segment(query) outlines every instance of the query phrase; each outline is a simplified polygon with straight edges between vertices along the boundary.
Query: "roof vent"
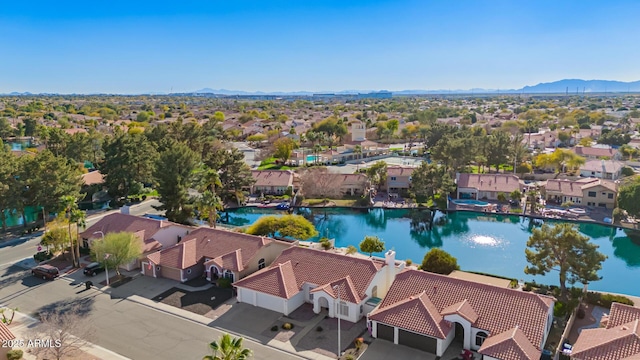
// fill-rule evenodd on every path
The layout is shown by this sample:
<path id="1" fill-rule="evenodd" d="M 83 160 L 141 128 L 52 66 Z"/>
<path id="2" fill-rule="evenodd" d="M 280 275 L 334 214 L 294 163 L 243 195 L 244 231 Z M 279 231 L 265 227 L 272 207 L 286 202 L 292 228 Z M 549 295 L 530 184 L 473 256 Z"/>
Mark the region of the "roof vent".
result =
<path id="1" fill-rule="evenodd" d="M 622 326 L 621 330 L 627 330 L 630 329 L 626 326 Z"/>
<path id="2" fill-rule="evenodd" d="M 433 293 L 436 294 L 437 292 L 437 286 L 434 286 L 433 289 Z"/>

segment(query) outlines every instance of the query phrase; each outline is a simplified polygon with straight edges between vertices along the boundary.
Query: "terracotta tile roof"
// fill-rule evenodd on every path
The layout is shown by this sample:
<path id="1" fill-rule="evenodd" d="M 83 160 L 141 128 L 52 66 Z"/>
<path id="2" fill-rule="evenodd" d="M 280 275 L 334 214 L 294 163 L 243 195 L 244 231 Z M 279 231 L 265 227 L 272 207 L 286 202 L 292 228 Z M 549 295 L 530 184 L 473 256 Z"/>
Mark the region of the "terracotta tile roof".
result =
<path id="1" fill-rule="evenodd" d="M 618 161 L 608 160 L 590 160 L 592 161 L 587 161 L 584 165 L 580 167 L 580 170 L 598 172 L 602 172 L 604 166 L 604 168 L 606 173 L 616 173 L 620 171 L 625 165 L 624 163 Z"/>
<path id="2" fill-rule="evenodd" d="M 338 294 L 334 291 L 334 287 L 338 285 L 338 290 L 340 294 L 340 299 L 346 301 L 353 303 L 359 303 L 361 299 L 349 275 L 346 276 L 346 277 L 318 287 L 311 290 L 310 293 L 313 293 L 321 291 L 325 292 L 335 299 L 338 299 Z"/>
<path id="3" fill-rule="evenodd" d="M 611 310 L 609 316 L 609 322 L 606 328 L 611 328 L 640 319 L 640 308 L 635 307 L 614 302 L 611 307 Z"/>
<path id="4" fill-rule="evenodd" d="M 14 335 L 6 325 L 0 321 L 0 341 L 6 341 L 16 339 Z"/>
<path id="5" fill-rule="evenodd" d="M 294 246 L 282 252 L 280 256 L 274 260 L 270 267 L 247 277 L 235 283 L 234 285 L 268 293 L 274 293 L 272 289 L 267 288 L 273 284 L 267 282 L 263 283 L 259 280 L 264 272 L 267 272 L 278 266 L 287 262 L 291 262 L 291 268 L 284 268 L 283 273 L 290 281 L 296 281 L 298 292 L 302 289 L 303 284 L 307 283 L 319 286 L 326 286 L 344 279 L 348 276 L 358 300 L 358 302 L 366 297 L 366 290 L 373 278 L 383 265 L 370 259 L 358 258 L 312 249 Z M 317 269 L 330 269 L 330 271 L 321 271 Z M 344 296 L 349 296 L 347 291 Z"/>
<path id="6" fill-rule="evenodd" d="M 596 179 L 598 180 L 589 183 L 583 186 L 583 189 L 588 189 L 600 186 L 601 186 L 616 193 L 617 189 L 617 185 L 614 181 L 608 180 Z"/>
<path id="7" fill-rule="evenodd" d="M 288 170 L 252 170 L 252 175 L 255 181 L 254 186 L 283 186 L 281 187 L 291 186 L 293 181 L 293 172 Z"/>
<path id="8" fill-rule="evenodd" d="M 88 185 L 100 184 L 104 183 L 104 177 L 101 173 L 100 171 L 93 171 L 82 175 L 82 180 L 85 185 L 90 186 Z"/>
<path id="9" fill-rule="evenodd" d="M 466 299 L 458 303 L 453 304 L 443 309 L 441 313 L 443 316 L 453 314 L 457 314 L 461 316 L 467 320 L 472 324 L 474 324 L 478 318 L 478 315 L 468 301 Z"/>
<path id="10" fill-rule="evenodd" d="M 405 270 L 396 276 L 395 280 L 379 308 L 383 309 L 414 296 L 418 296 L 424 292 L 440 312 L 456 304 L 456 306 L 466 300 L 478 317 L 473 327 L 485 330 L 491 335 L 498 334 L 518 326 L 534 346 L 540 346 L 542 341 L 549 312 L 554 302 L 551 297 L 469 281 L 417 270 Z M 420 319 L 408 314 L 399 313 L 398 318 L 403 320 L 405 324 L 404 328 L 419 326 Z M 467 305 L 462 305 L 460 309 L 464 309 Z"/>
<path id="11" fill-rule="evenodd" d="M 549 179 L 546 184 L 545 189 L 547 193 L 552 192 L 560 193 L 565 196 L 582 197 L 583 195 L 583 187 L 590 181 L 575 181 L 564 179 Z M 599 181 L 593 177 L 590 182 L 596 183 Z"/>
<path id="12" fill-rule="evenodd" d="M 632 358 L 640 356 L 640 319 L 628 323 L 605 329 L 601 328 L 593 329 L 583 329 L 574 345 L 571 357 L 575 359 L 587 360 L 615 360 Z"/>
<path id="13" fill-rule="evenodd" d="M 504 174 L 480 174 L 458 173 L 457 184 L 458 188 L 473 188 L 479 191 L 503 192 L 507 194 L 516 190 L 520 190 L 522 185 L 518 177 L 514 175 Z"/>
<path id="14" fill-rule="evenodd" d="M 605 148 L 589 147 L 577 146 L 572 150 L 578 155 L 588 157 L 614 157 L 618 152 L 618 150 L 611 148 Z"/>
<path id="15" fill-rule="evenodd" d="M 377 321 L 382 323 L 438 338 L 445 339 L 450 331 L 452 326 L 450 322 L 445 321 L 434 304 L 430 300 L 425 291 L 421 293 L 412 296 L 386 307 L 381 307 L 375 310 L 369 315 L 369 319 Z M 409 319 L 413 319 L 413 321 L 406 321 Z"/>
<path id="16" fill-rule="evenodd" d="M 411 175 L 415 169 L 415 168 L 411 167 L 391 166 L 387 168 L 387 176 L 411 176 Z"/>
<path id="17" fill-rule="evenodd" d="M 135 233 L 143 230 L 146 237 L 144 240 L 151 238 L 160 228 L 173 224 L 167 221 L 162 221 L 141 217 L 119 213 L 114 213 L 106 216 L 80 234 L 83 239 L 98 239 L 102 237 L 101 233 L 95 234 L 95 232 L 101 232 L 105 234 L 116 232 L 131 232 Z"/>
<path id="18" fill-rule="evenodd" d="M 539 360 L 541 356 L 541 351 L 531 344 L 531 343 L 525 334 L 517 326 L 513 328 L 496 335 L 490 337 L 486 339 L 481 347 L 478 351 L 481 354 L 489 356 L 493 358 L 504 360 Z"/>
<path id="19" fill-rule="evenodd" d="M 181 243 L 147 257 L 156 264 L 175 268 L 184 269 L 194 265 L 204 258 L 212 260 L 218 266 L 222 265 L 225 270 L 242 271 L 260 248 L 273 241 L 266 238 L 223 230 L 206 228 L 198 228 L 183 238 Z"/>
<path id="20" fill-rule="evenodd" d="M 326 173 L 322 173 L 318 172 L 316 176 L 321 177 L 327 177 L 327 182 L 336 186 L 337 187 L 352 185 L 363 185 L 367 183 L 368 179 L 366 175 L 362 174 L 342 174 Z"/>
<path id="21" fill-rule="evenodd" d="M 299 290 L 293 269 L 291 261 L 287 261 L 287 262 L 276 265 L 241 280 L 235 284 L 242 283 L 242 287 L 259 290 L 264 293 L 276 296 L 282 298 L 289 299 L 299 292 Z"/>

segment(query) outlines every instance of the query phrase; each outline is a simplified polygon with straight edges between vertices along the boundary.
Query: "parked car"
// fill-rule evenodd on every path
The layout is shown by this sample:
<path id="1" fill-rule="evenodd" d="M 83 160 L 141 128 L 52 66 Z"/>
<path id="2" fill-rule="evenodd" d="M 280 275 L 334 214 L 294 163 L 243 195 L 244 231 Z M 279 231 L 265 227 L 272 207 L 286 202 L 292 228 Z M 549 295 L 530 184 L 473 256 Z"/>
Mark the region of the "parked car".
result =
<path id="1" fill-rule="evenodd" d="M 85 275 L 90 276 L 94 276 L 99 273 L 105 270 L 104 266 L 101 264 L 97 262 L 93 262 L 84 267 L 83 271 Z"/>
<path id="2" fill-rule="evenodd" d="M 59 275 L 59 269 L 53 266 L 44 264 L 46 265 L 39 265 L 32 269 L 32 275 L 36 276 L 41 277 L 46 280 L 48 280 L 46 279 L 52 280 L 58 277 Z"/>

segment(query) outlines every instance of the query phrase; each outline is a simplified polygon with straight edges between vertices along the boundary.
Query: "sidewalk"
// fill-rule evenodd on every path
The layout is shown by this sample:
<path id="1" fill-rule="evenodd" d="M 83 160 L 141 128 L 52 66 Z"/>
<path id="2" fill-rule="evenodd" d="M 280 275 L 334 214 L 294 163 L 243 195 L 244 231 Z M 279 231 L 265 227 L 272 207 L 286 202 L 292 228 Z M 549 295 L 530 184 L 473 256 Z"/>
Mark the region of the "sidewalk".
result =
<path id="1" fill-rule="evenodd" d="M 40 323 L 39 321 L 25 314 L 16 311 L 12 325 L 9 326 L 10 331 L 14 334 L 16 340 L 24 342 L 25 346 L 20 347 L 23 352 L 23 358 L 29 360 L 36 360 L 37 358 L 32 352 L 32 348 L 28 347 L 28 342 L 35 340 L 35 329 Z M 97 359 L 108 360 L 116 359 L 121 360 L 126 360 L 127 358 L 109 350 L 94 344 L 89 343 L 81 350 L 86 353 Z"/>

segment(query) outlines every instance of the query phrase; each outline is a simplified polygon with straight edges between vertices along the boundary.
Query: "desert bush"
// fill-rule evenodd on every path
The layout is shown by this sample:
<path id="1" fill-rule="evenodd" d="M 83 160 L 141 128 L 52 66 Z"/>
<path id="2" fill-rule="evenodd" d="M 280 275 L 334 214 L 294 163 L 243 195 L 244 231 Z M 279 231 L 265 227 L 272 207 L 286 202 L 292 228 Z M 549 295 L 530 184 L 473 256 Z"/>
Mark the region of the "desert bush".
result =
<path id="1" fill-rule="evenodd" d="M 279 327 L 276 325 L 275 325 L 271 327 L 271 331 L 276 332 L 274 331 L 278 331 Z"/>
<path id="2" fill-rule="evenodd" d="M 7 355 L 6 353 L 7 360 L 19 360 L 23 358 L 23 351 L 19 349 L 15 349 L 7 352 Z"/>
<path id="3" fill-rule="evenodd" d="M 282 329 L 286 330 L 290 330 L 294 327 L 293 324 L 287 322 L 282 325 Z"/>

